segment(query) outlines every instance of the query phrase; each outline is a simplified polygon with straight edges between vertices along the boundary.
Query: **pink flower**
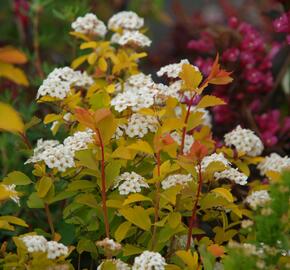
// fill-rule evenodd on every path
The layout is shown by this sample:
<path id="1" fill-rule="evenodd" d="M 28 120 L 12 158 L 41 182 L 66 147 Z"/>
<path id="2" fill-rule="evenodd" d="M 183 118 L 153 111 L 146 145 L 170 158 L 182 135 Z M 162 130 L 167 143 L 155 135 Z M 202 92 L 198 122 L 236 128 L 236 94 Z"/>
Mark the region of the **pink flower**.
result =
<path id="1" fill-rule="evenodd" d="M 282 32 L 289 33 L 290 31 L 290 11 L 288 12 L 283 14 L 278 18 L 273 21 L 273 25 L 276 32 Z"/>

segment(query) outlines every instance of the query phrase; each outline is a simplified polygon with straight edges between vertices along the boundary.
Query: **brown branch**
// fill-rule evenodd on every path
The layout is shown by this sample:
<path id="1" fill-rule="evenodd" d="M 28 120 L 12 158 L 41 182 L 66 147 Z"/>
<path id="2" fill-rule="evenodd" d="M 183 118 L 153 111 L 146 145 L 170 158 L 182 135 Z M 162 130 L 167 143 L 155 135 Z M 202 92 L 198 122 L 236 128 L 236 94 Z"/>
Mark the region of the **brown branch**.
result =
<path id="1" fill-rule="evenodd" d="M 48 222 L 52 236 L 52 239 L 54 239 L 55 235 L 55 231 L 53 223 L 52 216 L 50 211 L 49 206 L 46 202 L 44 205 L 45 206 L 45 210 Z"/>

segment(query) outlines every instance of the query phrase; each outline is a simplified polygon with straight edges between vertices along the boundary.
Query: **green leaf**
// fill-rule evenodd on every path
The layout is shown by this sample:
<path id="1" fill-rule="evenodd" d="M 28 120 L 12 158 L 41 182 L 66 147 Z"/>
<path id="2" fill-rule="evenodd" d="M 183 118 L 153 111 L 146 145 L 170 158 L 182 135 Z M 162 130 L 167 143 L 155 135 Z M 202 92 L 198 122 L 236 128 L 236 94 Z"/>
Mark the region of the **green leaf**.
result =
<path id="1" fill-rule="evenodd" d="M 118 230 L 116 230 L 114 235 L 116 240 L 118 241 L 116 242 L 120 242 L 124 239 L 125 239 L 127 234 L 131 227 L 131 222 L 125 221 L 127 222 L 122 223 L 117 229 Z"/>
<path id="2" fill-rule="evenodd" d="M 93 208 L 98 208 L 98 203 L 94 195 L 92 194 L 84 194 L 82 195 L 81 195 L 76 198 L 76 202 L 82 204 L 86 205 Z"/>
<path id="3" fill-rule="evenodd" d="M 233 196 L 230 191 L 224 188 L 216 188 L 210 191 L 218 194 L 226 199 L 227 201 L 231 202 L 235 201 L 234 200 Z"/>
<path id="4" fill-rule="evenodd" d="M 31 193 L 31 194 L 28 199 L 27 204 L 29 208 L 44 208 L 44 204 L 43 200 L 39 198 L 36 192 L 35 192 Z"/>
<path id="5" fill-rule="evenodd" d="M 17 217 L 11 216 L 0 216 L 0 221 L 8 221 L 6 222 L 10 223 L 20 226 L 24 227 L 28 227 L 27 223 L 23 220 Z"/>
<path id="6" fill-rule="evenodd" d="M 8 185 L 14 184 L 17 185 L 27 185 L 31 183 L 33 183 L 32 182 L 28 176 L 23 173 L 19 171 L 13 171 L 6 176 L 3 181 L 3 184 Z"/>
<path id="7" fill-rule="evenodd" d="M 59 193 L 51 199 L 49 200 L 49 204 L 50 204 L 63 200 L 67 199 L 71 197 L 72 197 L 78 193 L 74 191 L 64 191 Z"/>
<path id="8" fill-rule="evenodd" d="M 138 254 L 141 254 L 144 250 L 136 246 L 130 244 L 126 244 L 123 248 L 123 255 L 126 256 L 130 256 Z"/>
<path id="9" fill-rule="evenodd" d="M 69 183 L 68 188 L 67 186 L 67 191 L 76 191 L 81 190 L 92 189 L 96 188 L 97 185 L 91 181 L 87 180 L 74 180 L 73 182 Z"/>
<path id="10" fill-rule="evenodd" d="M 96 160 L 96 159 L 93 154 L 91 150 L 80 150 L 82 151 L 78 151 L 75 153 L 75 157 L 78 161 L 78 165 L 80 166 L 84 166 L 85 167 L 93 170 L 98 171 L 98 166 Z"/>
<path id="11" fill-rule="evenodd" d="M 119 177 L 121 166 L 122 166 L 122 162 L 117 160 L 112 160 L 114 161 L 111 161 L 107 164 L 105 169 L 106 181 L 106 188 L 107 190 L 111 187 L 115 180 L 118 175 Z"/>
<path id="12" fill-rule="evenodd" d="M 153 154 L 154 152 L 152 148 L 148 142 L 142 140 L 138 140 L 137 142 L 132 144 L 127 147 L 130 149 L 135 150 L 141 152 L 143 152 L 149 154 Z"/>
<path id="13" fill-rule="evenodd" d="M 175 228 L 179 225 L 181 224 L 181 214 L 178 212 L 173 212 L 169 214 L 168 223 L 170 227 L 174 229 Z"/>
<path id="14" fill-rule="evenodd" d="M 129 207 L 125 208 L 119 210 L 120 214 L 126 219 L 138 227 L 146 231 L 150 230 L 151 226 L 151 222 L 150 218 L 148 214 L 144 208 L 140 206 L 136 206 L 132 208 Z"/>
<path id="15" fill-rule="evenodd" d="M 76 249 L 79 254 L 83 253 L 84 252 L 88 252 L 96 254 L 97 253 L 97 249 L 95 244 L 92 240 L 86 239 L 81 239 L 78 243 L 78 244 Z"/>
<path id="16" fill-rule="evenodd" d="M 52 179 L 49 177 L 44 176 L 44 177 L 41 178 L 38 184 L 37 190 L 37 194 L 40 198 L 44 198 L 48 193 L 53 183 L 52 184 Z"/>

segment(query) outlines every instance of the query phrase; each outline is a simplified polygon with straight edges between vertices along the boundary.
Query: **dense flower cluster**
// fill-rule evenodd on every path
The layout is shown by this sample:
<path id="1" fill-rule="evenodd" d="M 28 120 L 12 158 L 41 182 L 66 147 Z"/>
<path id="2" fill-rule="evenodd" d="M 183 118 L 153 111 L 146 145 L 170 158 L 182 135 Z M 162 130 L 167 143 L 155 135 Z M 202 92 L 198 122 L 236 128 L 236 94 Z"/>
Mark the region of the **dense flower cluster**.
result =
<path id="1" fill-rule="evenodd" d="M 47 241 L 43 236 L 35 235 L 28 235 L 21 238 L 21 239 L 24 243 L 29 253 L 40 252 L 47 253 L 47 258 L 52 260 L 58 258 L 56 257 L 65 256 L 68 254 L 68 248 L 64 245 L 55 241 Z"/>
<path id="2" fill-rule="evenodd" d="M 173 186 L 179 185 L 183 186 L 187 184 L 189 182 L 193 180 L 192 176 L 190 174 L 186 175 L 180 174 L 176 174 L 174 175 L 170 175 L 164 179 L 161 183 L 163 189 L 165 190 Z"/>
<path id="3" fill-rule="evenodd" d="M 260 171 L 260 173 L 262 176 L 266 174 L 269 171 L 280 172 L 278 173 L 282 172 L 282 170 L 288 167 L 290 167 L 290 159 L 288 156 L 282 157 L 276 153 L 273 153 L 268 156 L 266 156 L 264 160 L 262 162 L 261 161 L 257 167 Z"/>
<path id="4" fill-rule="evenodd" d="M 239 172 L 237 168 L 231 168 L 220 172 L 216 172 L 215 171 L 214 176 L 217 180 L 222 179 L 228 179 L 236 183 L 237 184 L 242 185 L 246 185 L 248 177 L 243 173 Z"/>
<path id="5" fill-rule="evenodd" d="M 41 139 L 37 141 L 37 146 L 34 150 L 33 156 L 25 162 L 25 164 L 30 163 L 38 163 L 36 162 L 44 161 L 47 166 L 51 169 L 56 168 L 63 173 L 67 169 L 75 166 L 74 157 L 76 151 L 82 150 L 87 148 L 88 144 L 92 142 L 93 138 L 93 133 L 90 129 L 85 130 L 87 131 L 77 132 L 73 135 L 66 138 L 62 144 L 55 140 L 50 140 L 44 141 Z"/>
<path id="6" fill-rule="evenodd" d="M 93 84 L 93 80 L 86 72 L 76 71 L 68 67 L 64 67 L 62 68 L 55 68 L 47 77 L 43 82 L 41 86 L 39 87 L 37 95 L 37 99 L 43 96 L 50 96 L 55 98 L 64 99 L 70 92 L 72 86 L 83 87 L 87 87 Z"/>
<path id="7" fill-rule="evenodd" d="M 252 130 L 247 129 L 243 129 L 239 126 L 237 126 L 234 130 L 228 133 L 224 136 L 225 144 L 228 146 L 234 146 L 237 151 L 242 152 L 250 156 L 257 156 L 261 154 L 264 148 L 262 141 L 256 136 Z"/>
<path id="8" fill-rule="evenodd" d="M 144 19 L 138 16 L 135 12 L 129 11 L 123 11 L 114 15 L 109 19 L 108 24 L 108 28 L 111 30 L 115 31 L 119 29 L 133 30 L 137 30 L 144 26 Z"/>
<path id="9" fill-rule="evenodd" d="M 91 13 L 87 13 L 84 17 L 79 17 L 73 22 L 71 26 L 74 30 L 74 31 L 85 34 L 103 37 L 107 34 L 107 29 L 105 25 L 102 21 L 98 19 L 96 15 Z"/>
<path id="10" fill-rule="evenodd" d="M 131 116 L 125 129 L 125 133 L 130 137 L 132 138 L 136 136 L 141 138 L 145 136 L 148 132 L 154 132 L 157 130 L 158 124 L 158 120 L 153 116 L 148 115 L 144 115 L 136 113 Z"/>
<path id="11" fill-rule="evenodd" d="M 261 207 L 265 205 L 265 204 L 271 200 L 271 199 L 268 192 L 265 190 L 261 190 L 259 191 L 255 191 L 248 196 L 247 197 L 245 200 L 245 202 L 249 204 L 251 208 L 256 209 L 258 208 L 256 207 Z"/>
<path id="12" fill-rule="evenodd" d="M 116 33 L 112 36 L 111 41 L 112 43 L 116 43 L 122 46 L 129 45 L 131 45 L 141 47 L 148 47 L 150 46 L 152 41 L 146 36 L 140 32 L 138 31 L 124 31 L 122 34 Z"/>
<path id="13" fill-rule="evenodd" d="M 169 78 L 176 78 L 180 75 L 179 74 L 181 71 L 183 64 L 189 64 L 189 61 L 187 59 L 183 59 L 178 63 L 170 64 L 160 68 L 160 69 L 157 73 L 158 76 L 160 77 L 164 75 L 165 75 Z M 197 66 L 196 69 L 198 70 Z"/>
<path id="14" fill-rule="evenodd" d="M 144 178 L 138 174 L 134 172 L 128 173 L 130 172 L 126 172 L 117 177 L 117 178 L 115 182 L 114 188 L 117 188 L 118 186 L 119 193 L 122 195 L 127 195 L 130 193 L 137 193 L 141 192 L 141 188 L 143 187 L 145 188 L 149 188 L 149 185 L 146 183 Z"/>
<path id="15" fill-rule="evenodd" d="M 141 255 L 135 258 L 133 268 L 132 266 L 132 270 L 164 270 L 165 268 L 166 263 L 164 258 L 158 253 L 156 252 L 144 251 Z"/>
<path id="16" fill-rule="evenodd" d="M 273 25 L 276 32 L 284 33 L 288 34 L 286 36 L 286 41 L 290 46 L 290 11 L 283 13 L 282 15 L 273 21 Z"/>

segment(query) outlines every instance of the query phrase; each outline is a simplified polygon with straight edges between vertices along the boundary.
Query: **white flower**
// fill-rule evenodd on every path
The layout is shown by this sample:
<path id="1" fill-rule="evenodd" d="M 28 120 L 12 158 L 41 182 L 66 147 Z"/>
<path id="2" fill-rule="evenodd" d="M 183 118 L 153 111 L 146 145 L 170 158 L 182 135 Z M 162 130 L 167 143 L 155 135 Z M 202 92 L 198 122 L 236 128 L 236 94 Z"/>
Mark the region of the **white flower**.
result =
<path id="1" fill-rule="evenodd" d="M 248 219 L 244 219 L 246 220 L 242 220 L 241 225 L 241 227 L 245 229 L 250 227 L 254 225 L 252 224 L 254 224 L 252 220 Z"/>
<path id="2" fill-rule="evenodd" d="M 140 32 L 138 31 L 126 31 L 121 34 L 121 35 L 117 33 L 114 34 L 111 39 L 111 42 L 116 43 L 122 46 L 129 45 L 134 45 L 140 47 L 148 47 L 151 45 L 152 41 L 146 36 Z"/>
<path id="3" fill-rule="evenodd" d="M 62 99 L 66 97 L 71 90 L 71 86 L 83 87 L 87 87 L 93 84 L 93 79 L 85 72 L 75 71 L 67 66 L 62 68 L 57 68 L 53 70 L 43 82 L 41 86 L 39 87 L 37 95 L 37 100 L 41 96 L 46 96 L 46 95 L 57 98 Z"/>
<path id="4" fill-rule="evenodd" d="M 189 153 L 193 143 L 194 143 L 194 137 L 191 135 L 186 134 L 185 137 L 184 145 L 184 149 L 183 150 L 184 154 L 188 154 Z M 170 134 L 170 135 L 175 142 L 179 145 L 181 145 L 182 141 L 181 135 L 175 131 Z"/>
<path id="5" fill-rule="evenodd" d="M 85 34 L 103 37 L 106 35 L 107 31 L 107 29 L 105 25 L 102 21 L 98 19 L 96 15 L 91 13 L 89 13 L 84 16 L 85 17 L 79 17 L 73 22 L 71 26 L 74 30 L 74 31 Z"/>
<path id="6" fill-rule="evenodd" d="M 101 263 L 97 268 L 97 270 L 102 270 L 102 265 L 103 267 L 104 262 L 109 261 L 113 263 L 115 265 L 116 269 L 117 270 L 129 270 L 131 269 L 130 266 L 119 259 L 109 259 L 111 260 L 106 260 Z"/>
<path id="7" fill-rule="evenodd" d="M 228 169 L 220 172 L 216 172 L 215 171 L 214 176 L 217 180 L 222 179 L 228 179 L 236 183 L 237 184 L 242 185 L 246 185 L 248 177 L 243 173 L 239 172 L 238 169 L 234 168 L 230 168 Z"/>
<path id="8" fill-rule="evenodd" d="M 180 185 L 184 186 L 189 182 L 193 180 L 191 175 L 189 174 L 186 175 L 182 174 L 176 174 L 174 175 L 170 175 L 164 179 L 161 183 L 162 187 L 164 190 L 169 188 L 173 186 Z"/>
<path id="9" fill-rule="evenodd" d="M 262 176 L 266 174 L 268 172 L 266 171 L 282 172 L 282 170 L 290 166 L 290 159 L 288 156 L 282 157 L 276 153 L 271 153 L 270 155 L 265 157 L 265 158 L 262 162 L 261 161 L 257 167 L 260 171 L 260 173 Z"/>
<path id="10" fill-rule="evenodd" d="M 64 245 L 55 241 L 49 241 L 48 240 L 46 249 L 47 253 L 47 258 L 53 260 L 57 258 L 57 257 L 64 256 L 68 255 L 68 248 Z"/>
<path id="11" fill-rule="evenodd" d="M 258 206 L 263 206 L 272 199 L 270 197 L 268 191 L 264 190 L 259 190 L 261 191 L 255 191 L 248 196 L 245 200 L 245 202 L 249 204 L 251 208 L 256 209 L 257 209 Z"/>
<path id="12" fill-rule="evenodd" d="M 9 195 L 9 198 L 15 202 L 19 207 L 20 205 L 20 199 L 16 190 L 15 191 L 16 185 L 14 184 L 9 185 L 1 184 L 2 188 L 3 186 L 5 190 L 8 191 Z"/>
<path id="13" fill-rule="evenodd" d="M 144 251 L 140 256 L 136 257 L 135 256 L 134 264 L 132 268 L 132 270 L 164 270 L 165 268 L 166 262 L 165 260 L 159 253 L 155 252 L 148 251 Z"/>
<path id="14" fill-rule="evenodd" d="M 136 30 L 140 29 L 144 24 L 144 19 L 138 16 L 135 12 L 129 11 L 122 11 L 114 15 L 109 19 L 108 24 L 108 28 L 111 30 L 115 31 L 119 29 Z"/>
<path id="15" fill-rule="evenodd" d="M 170 78 L 177 78 L 182 70 L 182 66 L 185 64 L 190 64 L 188 60 L 187 59 L 183 59 L 178 63 L 170 64 L 163 67 L 157 72 L 157 76 L 162 77 L 160 76 L 166 75 Z M 195 65 L 194 67 L 197 71 L 199 70 Z"/>
<path id="16" fill-rule="evenodd" d="M 204 172 L 209 165 L 213 162 L 219 162 L 223 164 L 227 167 L 231 164 L 230 163 L 224 156 L 223 153 L 219 153 L 219 154 L 214 153 L 210 155 L 203 158 L 201 162 L 201 171 Z"/>
<path id="17" fill-rule="evenodd" d="M 102 240 L 97 242 L 96 245 L 105 249 L 112 251 L 116 251 L 121 250 L 122 247 L 121 244 L 118 243 L 113 240 L 113 239 L 106 238 Z"/>
<path id="18" fill-rule="evenodd" d="M 259 137 L 256 136 L 252 130 L 247 129 L 243 129 L 238 125 L 234 130 L 226 134 L 225 134 L 224 138 L 226 146 L 234 146 L 239 152 L 243 152 L 248 155 L 251 156 L 257 156 L 261 154 L 264 148 L 262 142 Z"/>
<path id="19" fill-rule="evenodd" d="M 118 188 L 120 195 L 127 195 L 130 193 L 137 193 L 141 192 L 141 188 L 143 187 L 145 188 L 149 188 L 149 185 L 146 183 L 144 178 L 140 175 L 134 172 L 128 173 L 130 172 L 126 172 L 116 178 L 115 184 L 113 188 Z"/>
<path id="20" fill-rule="evenodd" d="M 68 122 L 71 120 L 72 115 L 69 111 L 68 113 L 66 113 L 63 117 L 64 120 Z"/>
<path id="21" fill-rule="evenodd" d="M 47 248 L 47 241 L 43 236 L 33 235 L 28 235 L 20 238 L 24 243 L 29 253 L 37 252 L 46 252 Z"/>
<path id="22" fill-rule="evenodd" d="M 136 136 L 141 138 L 145 136 L 148 132 L 156 132 L 158 125 L 158 121 L 155 116 L 145 115 L 144 115 L 136 113 L 131 116 L 125 129 L 125 133 L 130 137 L 132 138 Z"/>
<path id="23" fill-rule="evenodd" d="M 123 92 L 117 94 L 111 101 L 111 105 L 114 106 L 116 111 L 121 112 L 130 107 L 131 107 L 133 111 L 138 111 L 143 108 L 148 108 L 154 104 L 154 97 L 157 93 L 158 89 L 154 88 L 155 85 L 150 75 L 146 75 L 142 73 L 139 73 L 128 78 L 128 80 L 124 83 L 123 88 Z"/>
<path id="24" fill-rule="evenodd" d="M 85 131 L 79 131 L 74 133 L 73 135 L 66 138 L 63 143 L 66 148 L 71 150 L 74 153 L 76 151 L 87 149 L 88 144 L 92 143 L 93 141 L 94 132 L 90 129 L 86 129 Z"/>

